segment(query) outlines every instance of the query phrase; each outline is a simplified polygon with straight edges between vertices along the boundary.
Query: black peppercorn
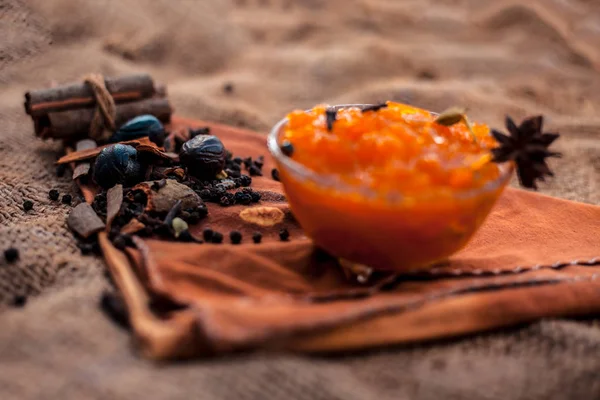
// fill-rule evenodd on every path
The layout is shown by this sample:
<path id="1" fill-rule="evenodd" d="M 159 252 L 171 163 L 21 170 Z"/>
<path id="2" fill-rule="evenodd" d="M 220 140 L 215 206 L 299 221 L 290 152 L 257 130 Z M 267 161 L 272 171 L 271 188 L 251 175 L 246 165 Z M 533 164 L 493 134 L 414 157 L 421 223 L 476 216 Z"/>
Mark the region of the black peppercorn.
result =
<path id="1" fill-rule="evenodd" d="M 253 176 L 262 176 L 262 171 L 254 165 L 252 165 L 248 170 L 250 175 Z"/>
<path id="2" fill-rule="evenodd" d="M 62 177 L 66 171 L 67 167 L 67 165 L 65 164 L 59 164 L 56 169 L 56 176 L 58 177 Z"/>
<path id="3" fill-rule="evenodd" d="M 241 157 L 236 157 L 232 159 L 233 163 L 238 164 L 238 165 L 242 164 L 243 161 Z"/>
<path id="4" fill-rule="evenodd" d="M 20 255 L 18 249 L 14 248 L 9 248 L 4 251 L 4 256 L 6 260 L 8 263 L 12 263 L 19 259 Z"/>
<path id="5" fill-rule="evenodd" d="M 294 151 L 294 147 L 293 147 L 292 143 L 287 140 L 286 140 L 281 144 L 280 148 L 284 155 L 291 157 Z"/>
<path id="6" fill-rule="evenodd" d="M 262 234 L 259 232 L 255 232 L 252 237 L 253 242 L 257 244 L 261 242 L 262 240 Z"/>
<path id="7" fill-rule="evenodd" d="M 252 201 L 252 197 L 250 194 L 242 192 L 236 192 L 234 196 L 234 200 L 236 204 L 249 205 Z"/>
<path id="8" fill-rule="evenodd" d="M 63 204 L 65 204 L 70 205 L 72 201 L 72 196 L 69 194 L 65 194 L 64 196 L 63 194 L 62 200 L 61 200 Z"/>
<path id="9" fill-rule="evenodd" d="M 93 253 L 94 251 L 94 247 L 93 243 L 78 243 L 77 245 L 79 248 L 83 256 L 84 255 L 88 255 Z"/>
<path id="10" fill-rule="evenodd" d="M 212 235 L 211 242 L 217 244 L 222 243 L 223 239 L 223 237 L 222 233 L 214 231 Z"/>
<path id="11" fill-rule="evenodd" d="M 261 197 L 261 194 L 258 192 L 253 191 L 253 192 L 250 193 L 252 201 L 253 202 L 255 203 L 260 201 Z"/>
<path id="12" fill-rule="evenodd" d="M 217 174 L 223 170 L 226 162 L 226 151 L 224 146 L 220 139 L 213 135 L 199 135 L 189 140 L 183 144 L 181 151 L 179 155 L 181 163 L 185 166 L 190 174 L 199 179 L 209 179 L 214 178 Z"/>
<path id="13" fill-rule="evenodd" d="M 279 232 L 279 236 L 281 241 L 286 241 L 288 240 L 290 235 L 288 230 L 286 228 L 282 228 Z"/>
<path id="14" fill-rule="evenodd" d="M 225 83 L 223 87 L 223 91 L 228 94 L 229 94 L 233 93 L 234 89 L 234 87 L 233 83 L 229 82 L 227 83 Z"/>
<path id="15" fill-rule="evenodd" d="M 120 327 L 127 330 L 130 329 L 130 325 L 129 314 L 127 309 L 122 298 L 111 292 L 104 291 L 101 296 L 100 303 L 99 305 L 101 309 L 105 314 L 107 316 Z"/>
<path id="16" fill-rule="evenodd" d="M 212 229 L 207 228 L 203 230 L 203 239 L 207 242 L 213 241 L 212 240 L 212 239 L 214 232 Z"/>
<path id="17" fill-rule="evenodd" d="M 57 201 L 59 198 L 59 194 L 58 190 L 54 189 L 53 189 L 49 191 L 48 195 L 50 200 Z"/>
<path id="18" fill-rule="evenodd" d="M 113 244 L 116 248 L 120 250 L 124 250 L 127 246 L 127 240 L 125 236 L 123 235 L 119 235 L 114 239 Z"/>
<path id="19" fill-rule="evenodd" d="M 33 202 L 29 200 L 25 200 L 23 203 L 23 209 L 25 212 L 29 211 L 33 209 Z"/>
<path id="20" fill-rule="evenodd" d="M 273 169 L 272 169 L 271 173 L 273 180 L 278 181 L 280 181 L 279 171 L 275 168 Z"/>
<path id="21" fill-rule="evenodd" d="M 230 239 L 232 244 L 240 244 L 242 240 L 242 234 L 238 231 L 231 231 L 230 234 Z"/>
<path id="22" fill-rule="evenodd" d="M 227 168 L 224 170 L 230 178 L 238 178 L 241 176 L 241 172 L 238 170 L 234 170 Z"/>
<path id="23" fill-rule="evenodd" d="M 263 169 L 262 168 L 264 164 L 264 156 L 260 155 L 254 162 L 254 166 L 255 164 L 259 169 Z"/>
<path id="24" fill-rule="evenodd" d="M 183 242 L 193 242 L 195 241 L 193 237 L 189 231 L 187 230 L 183 230 L 179 235 L 178 239 Z"/>
<path id="25" fill-rule="evenodd" d="M 241 186 L 246 187 L 250 186 L 252 181 L 252 179 L 250 176 L 246 175 L 241 175 L 240 180 L 240 182 Z"/>
<path id="26" fill-rule="evenodd" d="M 204 200 L 210 200 L 212 197 L 212 193 L 210 189 L 203 189 L 198 192 L 198 195 Z"/>
<path id="27" fill-rule="evenodd" d="M 208 209 L 205 204 L 199 205 L 195 212 L 196 213 L 198 214 L 199 218 L 203 218 L 207 216 L 208 214 Z"/>
<path id="28" fill-rule="evenodd" d="M 219 203 L 219 205 L 226 207 L 226 206 L 230 206 L 235 204 L 235 196 L 231 193 L 226 193 L 220 198 Z"/>
<path id="29" fill-rule="evenodd" d="M 15 307 L 24 307 L 27 302 L 27 297 L 23 295 L 17 295 L 13 298 L 12 305 Z"/>

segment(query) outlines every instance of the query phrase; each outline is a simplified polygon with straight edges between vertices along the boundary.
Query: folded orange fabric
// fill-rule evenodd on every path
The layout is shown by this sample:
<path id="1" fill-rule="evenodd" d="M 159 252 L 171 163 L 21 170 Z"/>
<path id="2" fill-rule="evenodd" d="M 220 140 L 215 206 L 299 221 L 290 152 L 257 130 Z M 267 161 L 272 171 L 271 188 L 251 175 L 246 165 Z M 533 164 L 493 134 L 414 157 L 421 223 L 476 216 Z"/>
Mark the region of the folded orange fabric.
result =
<path id="1" fill-rule="evenodd" d="M 254 178 L 252 187 L 262 193 L 261 203 L 253 207 L 234 206 L 225 208 L 209 203 L 209 217 L 192 229 L 197 233 L 208 227 L 226 234 L 235 229 L 243 234 L 243 244 L 188 244 L 136 238 L 138 249 L 130 251 L 128 259 L 101 236 L 106 261 L 127 305 L 134 334 L 146 356 L 158 359 L 203 356 L 249 349 L 272 349 L 309 352 L 332 352 L 353 350 L 468 334 L 554 316 L 582 315 L 600 312 L 600 207 L 572 202 L 515 189 L 507 189 L 479 232 L 466 248 L 444 265 L 425 271 L 414 271 L 402 276 L 379 274 L 367 286 L 350 282 L 334 260 L 316 249 L 304 235 L 289 210 L 280 184 L 268 176 Z M 265 173 L 275 166 L 267 153 L 265 135 L 216 124 L 174 118 L 173 127 L 208 125 L 232 153 L 243 157 L 265 155 Z M 172 306 L 159 312 L 149 305 L 154 297 Z M 284 227 L 290 231 L 290 241 L 280 242 L 277 232 Z M 263 242 L 255 245 L 250 238 L 257 231 L 263 233 Z"/>

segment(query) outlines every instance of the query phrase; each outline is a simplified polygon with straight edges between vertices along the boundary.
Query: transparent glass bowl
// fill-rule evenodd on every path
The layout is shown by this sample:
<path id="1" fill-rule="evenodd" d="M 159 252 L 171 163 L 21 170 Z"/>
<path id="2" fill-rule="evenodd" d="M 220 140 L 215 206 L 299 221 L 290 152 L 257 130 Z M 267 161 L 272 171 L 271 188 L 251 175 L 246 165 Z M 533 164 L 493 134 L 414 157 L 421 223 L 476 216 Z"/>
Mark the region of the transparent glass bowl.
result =
<path id="1" fill-rule="evenodd" d="M 268 147 L 275 160 L 283 186 L 293 214 L 307 235 L 316 245 L 345 262 L 380 270 L 406 271 L 428 267 L 445 260 L 465 246 L 486 218 L 510 179 L 513 169 L 510 163 L 499 164 L 500 177 L 477 189 L 456 191 L 450 196 L 439 196 L 436 190 L 409 197 L 399 192 L 390 194 L 384 199 L 368 187 L 348 184 L 335 175 L 318 174 L 283 154 L 280 148 L 280 138 L 288 119 L 284 118 L 273 127 L 268 138 Z M 366 103 L 333 106 L 337 109 L 351 107 L 366 107 Z"/>

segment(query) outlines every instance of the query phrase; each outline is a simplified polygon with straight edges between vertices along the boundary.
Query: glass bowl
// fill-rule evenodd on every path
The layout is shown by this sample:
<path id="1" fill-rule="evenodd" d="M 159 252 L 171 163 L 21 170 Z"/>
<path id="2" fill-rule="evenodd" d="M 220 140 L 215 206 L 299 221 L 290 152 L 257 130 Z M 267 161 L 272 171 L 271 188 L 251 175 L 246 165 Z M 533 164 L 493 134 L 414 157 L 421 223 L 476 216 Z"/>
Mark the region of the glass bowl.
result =
<path id="1" fill-rule="evenodd" d="M 319 247 L 347 264 L 381 270 L 388 270 L 400 272 L 427 268 L 447 259 L 466 245 L 485 220 L 510 179 L 513 170 L 512 163 L 499 164 L 500 173 L 498 178 L 477 189 L 455 190 L 448 196 L 440 196 L 438 191 L 424 192 L 416 196 L 404 196 L 401 192 L 390 193 L 383 199 L 369 187 L 348 184 L 335 175 L 316 173 L 284 154 L 280 148 L 280 138 L 288 121 L 285 117 L 273 127 L 268 138 L 268 147 L 278 167 L 280 179 L 293 214 L 308 237 Z M 335 109 L 370 106 L 366 104 L 333 105 Z"/>

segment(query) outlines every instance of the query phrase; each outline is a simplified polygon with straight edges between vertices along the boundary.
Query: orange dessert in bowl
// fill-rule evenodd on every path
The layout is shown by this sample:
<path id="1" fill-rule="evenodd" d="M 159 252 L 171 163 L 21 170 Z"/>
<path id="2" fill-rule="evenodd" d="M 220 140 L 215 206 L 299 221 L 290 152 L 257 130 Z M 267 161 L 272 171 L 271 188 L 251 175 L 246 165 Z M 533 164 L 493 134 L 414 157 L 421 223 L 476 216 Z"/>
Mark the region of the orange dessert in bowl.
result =
<path id="1" fill-rule="evenodd" d="M 419 268 L 426 268 L 446 259 L 465 246 L 484 221 L 508 182 L 513 170 L 513 163 L 491 163 L 491 150 L 499 144 L 486 125 L 462 123 L 442 124 L 437 122 L 438 114 L 398 103 L 388 102 L 383 105 L 344 105 L 332 107 L 320 105 L 306 111 L 294 111 L 274 126 L 268 140 L 269 148 L 277 163 L 280 178 L 293 214 L 305 232 L 316 245 L 343 261 L 376 269 L 403 272 Z"/>

